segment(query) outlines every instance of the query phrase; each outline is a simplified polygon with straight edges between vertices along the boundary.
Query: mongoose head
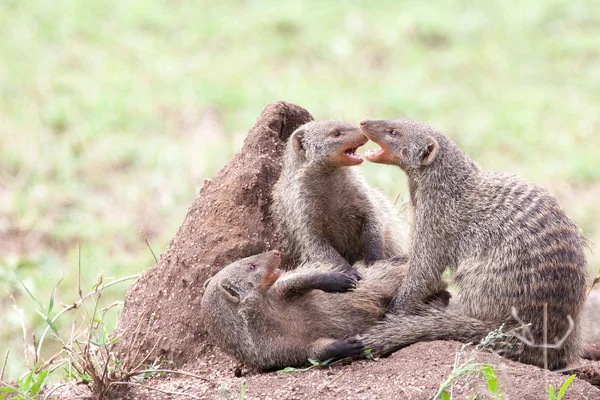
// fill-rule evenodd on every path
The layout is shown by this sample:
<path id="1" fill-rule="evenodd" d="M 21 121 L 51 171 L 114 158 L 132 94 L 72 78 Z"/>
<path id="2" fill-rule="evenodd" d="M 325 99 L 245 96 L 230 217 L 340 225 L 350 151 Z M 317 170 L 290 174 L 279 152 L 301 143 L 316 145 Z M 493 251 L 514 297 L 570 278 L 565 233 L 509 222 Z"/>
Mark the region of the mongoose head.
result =
<path id="1" fill-rule="evenodd" d="M 438 156 L 440 148 L 438 141 L 440 137 L 440 133 L 430 126 L 419 122 L 406 119 L 398 119 L 396 120 L 381 120 L 375 121 L 365 120 L 360 123 L 361 130 L 369 139 L 381 146 L 381 149 L 371 150 L 365 154 L 365 158 L 371 162 L 396 165 L 408 172 L 421 169 L 432 165 Z"/>
<path id="2" fill-rule="evenodd" d="M 290 137 L 287 150 L 288 154 L 293 154 L 296 159 L 304 163 L 308 163 L 335 167 L 350 166 L 357 165 L 363 162 L 363 157 L 356 154 L 356 150 L 368 141 L 358 128 L 339 121 L 328 121 L 313 121 L 299 127 Z"/>
<path id="3" fill-rule="evenodd" d="M 279 250 L 273 250 L 271 251 L 248 257 L 234 262 L 225 267 L 213 277 L 205 285 L 206 288 L 204 296 L 207 297 L 218 295 L 233 304 L 241 303 L 250 293 L 256 290 L 262 291 L 266 291 L 274 284 L 281 274 L 281 270 L 278 268 L 281 258 Z"/>

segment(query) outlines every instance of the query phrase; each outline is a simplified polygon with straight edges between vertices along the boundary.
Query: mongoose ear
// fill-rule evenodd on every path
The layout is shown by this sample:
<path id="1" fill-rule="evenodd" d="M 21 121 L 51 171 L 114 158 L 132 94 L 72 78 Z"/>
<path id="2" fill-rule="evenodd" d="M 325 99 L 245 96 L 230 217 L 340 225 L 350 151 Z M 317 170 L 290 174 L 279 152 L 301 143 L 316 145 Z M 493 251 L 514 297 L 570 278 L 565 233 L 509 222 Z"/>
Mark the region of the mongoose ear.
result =
<path id="1" fill-rule="evenodd" d="M 302 141 L 305 132 L 301 129 L 299 129 L 294 132 L 290 138 L 295 153 L 303 157 L 305 157 L 306 151 Z"/>
<path id="2" fill-rule="evenodd" d="M 423 152 L 423 157 L 421 163 L 422 166 L 429 166 L 434 161 L 438 154 L 439 150 L 439 145 L 436 139 L 432 137 L 428 137 L 428 143 Z"/>
<path id="3" fill-rule="evenodd" d="M 402 147 L 400 151 L 400 152 L 402 159 L 407 160 L 408 160 L 408 156 L 409 156 L 408 152 L 408 148 L 406 147 Z"/>
<path id="4" fill-rule="evenodd" d="M 235 304 L 239 303 L 240 301 L 240 295 L 236 288 L 228 282 L 224 281 L 219 284 L 219 288 L 221 292 L 221 293 L 225 299 Z"/>

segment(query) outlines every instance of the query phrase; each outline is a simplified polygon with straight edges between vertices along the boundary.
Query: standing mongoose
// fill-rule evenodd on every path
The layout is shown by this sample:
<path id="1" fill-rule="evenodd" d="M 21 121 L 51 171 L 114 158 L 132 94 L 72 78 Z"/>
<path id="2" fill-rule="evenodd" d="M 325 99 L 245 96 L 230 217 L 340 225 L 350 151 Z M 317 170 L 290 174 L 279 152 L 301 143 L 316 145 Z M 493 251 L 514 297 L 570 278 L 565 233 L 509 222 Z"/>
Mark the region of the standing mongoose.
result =
<path id="1" fill-rule="evenodd" d="M 412 224 L 407 275 L 390 307 L 394 315 L 368 333 L 366 343 L 378 351 L 388 352 L 418 340 L 449 339 L 471 341 L 480 339 L 503 324 L 508 328 L 517 328 L 525 323 L 531 325 L 520 333 L 538 346 L 544 343 L 551 345 L 568 334 L 562 345 L 547 349 L 547 359 L 543 347 L 526 345 L 516 336 L 512 336 L 512 347 L 506 350 L 508 358 L 553 369 L 563 367 L 581 354 L 582 341 L 579 326 L 580 312 L 585 299 L 587 272 L 584 250 L 586 242 L 580 230 L 565 214 L 554 197 L 543 188 L 509 175 L 483 171 L 447 137 L 428 125 L 405 119 L 385 121 L 363 121 L 360 125 L 365 135 L 382 147 L 365 155 L 372 162 L 397 165 L 407 174 L 412 212 Z M 421 301 L 440 288 L 442 274 L 447 267 L 454 271 L 454 281 L 460 291 L 456 304 L 445 310 L 426 310 Z M 547 342 L 544 341 L 544 309 L 547 305 Z"/>
<path id="2" fill-rule="evenodd" d="M 326 264 L 357 277 L 350 265 L 362 259 L 367 265 L 381 259 L 405 255 L 408 228 L 391 204 L 378 192 L 370 187 L 352 167 L 363 162 L 363 158 L 355 151 L 368 141 L 358 128 L 339 121 L 314 121 L 301 126 L 291 135 L 285 151 L 282 172 L 274 188 L 273 196 L 272 215 L 285 241 L 286 251 L 291 255 L 289 264 L 294 265 L 308 261 Z"/>
<path id="3" fill-rule="evenodd" d="M 225 267 L 207 283 L 201 306 L 206 328 L 211 338 L 219 347 L 250 367 L 267 370 L 290 366 L 306 365 L 308 358 L 322 360 L 360 356 L 365 348 L 355 335 L 363 332 L 383 317 L 386 308 L 400 284 L 405 270 L 403 261 L 379 261 L 374 268 L 357 267 L 364 277 L 357 286 L 354 279 L 343 273 L 324 269 L 318 264 L 305 264 L 289 272 L 279 271 L 280 253 L 275 250 L 239 260 Z M 444 290 L 431 297 L 430 301 L 441 307 L 448 304 L 449 293 Z"/>

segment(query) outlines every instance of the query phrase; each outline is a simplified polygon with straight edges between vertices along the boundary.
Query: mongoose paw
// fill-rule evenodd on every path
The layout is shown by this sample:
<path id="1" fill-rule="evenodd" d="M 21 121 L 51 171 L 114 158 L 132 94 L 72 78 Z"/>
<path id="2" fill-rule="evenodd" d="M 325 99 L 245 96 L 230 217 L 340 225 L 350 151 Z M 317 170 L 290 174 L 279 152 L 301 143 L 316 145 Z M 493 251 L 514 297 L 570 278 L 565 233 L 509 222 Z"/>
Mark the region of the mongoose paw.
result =
<path id="1" fill-rule="evenodd" d="M 443 308 L 448 306 L 451 298 L 452 297 L 450 292 L 446 290 L 442 290 L 441 292 L 435 293 L 426 298 L 424 303 L 434 306 L 442 307 Z"/>
<path id="2" fill-rule="evenodd" d="M 352 278 L 356 281 L 360 281 L 362 279 L 362 275 L 354 268 L 353 268 L 349 265 L 345 268 L 340 269 L 341 273 L 342 273 Z"/>
<path id="3" fill-rule="evenodd" d="M 361 338 L 355 336 L 340 340 L 333 344 L 338 352 L 336 358 L 345 358 L 347 357 L 358 358 L 363 356 L 365 349 L 364 345 Z"/>
<path id="4" fill-rule="evenodd" d="M 333 272 L 328 274 L 324 277 L 320 286 L 320 289 L 326 292 L 339 293 L 347 292 L 356 288 L 357 281 L 354 277 L 350 276 L 343 272 Z"/>

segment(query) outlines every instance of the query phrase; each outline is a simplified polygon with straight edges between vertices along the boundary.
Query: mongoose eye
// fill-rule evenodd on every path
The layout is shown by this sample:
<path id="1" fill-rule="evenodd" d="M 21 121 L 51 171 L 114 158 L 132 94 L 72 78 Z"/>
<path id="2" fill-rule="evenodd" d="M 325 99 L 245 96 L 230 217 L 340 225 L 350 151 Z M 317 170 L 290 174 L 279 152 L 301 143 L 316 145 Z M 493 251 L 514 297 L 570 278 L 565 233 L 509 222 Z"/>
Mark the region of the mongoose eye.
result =
<path id="1" fill-rule="evenodd" d="M 341 135 L 340 131 L 336 130 L 335 130 L 331 132 L 331 136 L 335 137 L 339 137 Z"/>
<path id="2" fill-rule="evenodd" d="M 256 266 L 257 265 L 251 264 L 249 266 L 249 270 L 255 270 Z"/>
<path id="3" fill-rule="evenodd" d="M 395 136 L 399 135 L 397 134 L 399 133 L 395 130 L 393 129 L 389 131 L 390 135 Z"/>

